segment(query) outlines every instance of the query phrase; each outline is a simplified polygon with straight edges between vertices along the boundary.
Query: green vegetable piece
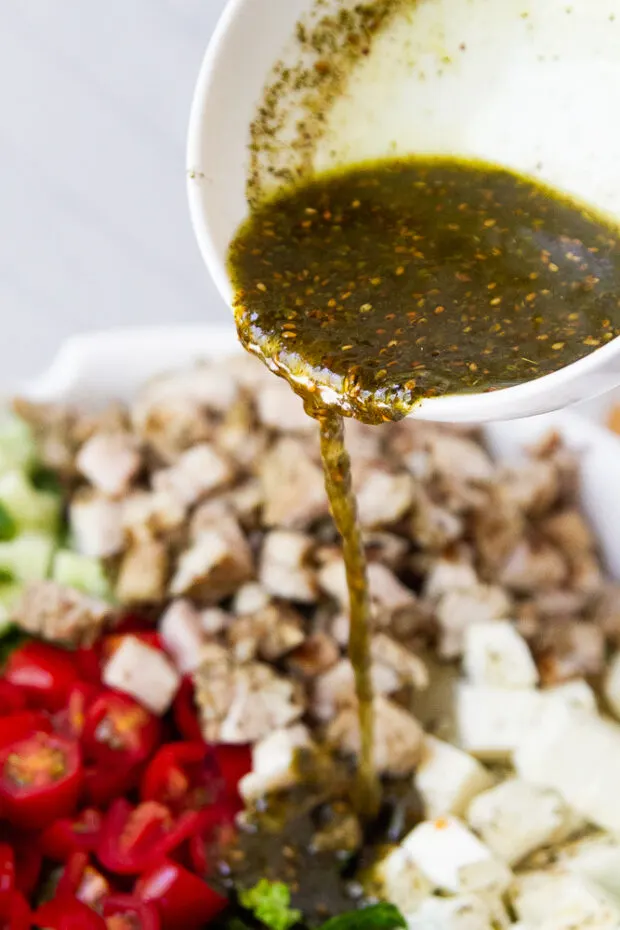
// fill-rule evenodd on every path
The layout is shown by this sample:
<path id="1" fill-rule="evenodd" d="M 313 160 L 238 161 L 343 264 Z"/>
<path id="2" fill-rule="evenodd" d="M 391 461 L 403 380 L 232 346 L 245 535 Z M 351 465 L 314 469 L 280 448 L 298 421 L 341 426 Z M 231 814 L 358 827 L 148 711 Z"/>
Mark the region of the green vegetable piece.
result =
<path id="1" fill-rule="evenodd" d="M 43 491 L 37 491 L 23 472 L 15 470 L 0 476 L 0 502 L 15 522 L 18 531 L 32 530 L 56 535 L 59 527 L 61 508 L 61 499 L 58 495 Z"/>
<path id="2" fill-rule="evenodd" d="M 9 542 L 0 542 L 0 572 L 18 581 L 25 582 L 42 580 L 48 577 L 49 570 L 56 545 L 55 540 L 50 536 L 39 533 L 24 533 Z"/>
<path id="3" fill-rule="evenodd" d="M 0 418 L 0 475 L 16 469 L 27 470 L 34 464 L 36 457 L 36 446 L 34 438 L 29 426 L 17 416 L 7 413 Z"/>
<path id="4" fill-rule="evenodd" d="M 23 644 L 29 638 L 16 627 L 11 624 L 0 636 L 0 669 L 4 665 L 13 651 Z"/>
<path id="5" fill-rule="evenodd" d="M 31 479 L 34 486 L 37 490 L 49 492 L 60 496 L 62 493 L 62 485 L 56 472 L 46 467 L 40 466 L 35 469 L 31 475 Z"/>
<path id="6" fill-rule="evenodd" d="M 54 559 L 52 570 L 52 579 L 58 583 L 78 590 L 96 597 L 107 598 L 111 597 L 111 589 L 102 563 L 99 559 L 86 556 L 68 550 L 64 549 L 58 551 Z"/>
<path id="7" fill-rule="evenodd" d="M 0 502 L 0 540 L 3 541 L 11 540 L 17 533 L 17 526 L 15 521 L 4 505 Z"/>
<path id="8" fill-rule="evenodd" d="M 386 903 L 380 903 L 368 908 L 331 918 L 319 930 L 397 930 L 397 928 L 407 928 L 407 924 L 402 914 L 394 905 Z"/>
<path id="9" fill-rule="evenodd" d="M 290 907 L 291 899 L 290 890 L 286 884 L 279 882 L 271 882 L 266 879 L 262 879 L 251 889 L 239 892 L 239 900 L 242 906 L 253 913 L 256 918 L 272 930 L 288 930 L 301 921 L 302 915 L 300 911 Z"/>
<path id="10" fill-rule="evenodd" d="M 0 580 L 0 608 L 9 613 L 21 594 L 23 589 L 22 584 L 11 579 Z"/>

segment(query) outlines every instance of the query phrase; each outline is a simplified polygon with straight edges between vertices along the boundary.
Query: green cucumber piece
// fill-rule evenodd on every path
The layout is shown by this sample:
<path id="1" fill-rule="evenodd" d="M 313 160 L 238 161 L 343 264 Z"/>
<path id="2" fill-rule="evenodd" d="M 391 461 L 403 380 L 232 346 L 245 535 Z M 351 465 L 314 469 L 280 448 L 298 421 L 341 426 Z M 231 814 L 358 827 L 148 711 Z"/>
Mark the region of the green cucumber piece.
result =
<path id="1" fill-rule="evenodd" d="M 59 528 L 62 502 L 59 495 L 45 491 L 39 491 L 33 486 L 24 472 L 14 470 L 0 476 L 0 502 L 16 524 L 18 531 L 30 530 L 39 531 L 53 535 L 57 535 Z"/>
<path id="2" fill-rule="evenodd" d="M 82 555 L 66 549 L 62 549 L 57 552 L 53 562 L 52 573 L 52 579 L 62 585 L 71 587 L 96 597 L 111 598 L 111 588 L 102 563 L 99 559 Z"/>

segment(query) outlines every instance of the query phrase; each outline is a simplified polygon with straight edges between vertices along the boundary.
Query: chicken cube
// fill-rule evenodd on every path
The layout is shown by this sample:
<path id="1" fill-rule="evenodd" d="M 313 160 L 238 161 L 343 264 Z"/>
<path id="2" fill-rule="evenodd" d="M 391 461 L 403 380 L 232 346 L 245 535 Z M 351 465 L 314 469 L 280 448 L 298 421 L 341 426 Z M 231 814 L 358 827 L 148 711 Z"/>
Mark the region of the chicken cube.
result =
<path id="1" fill-rule="evenodd" d="M 317 748 L 312 740 L 308 729 L 302 724 L 297 724 L 291 727 L 275 730 L 257 742 L 252 748 L 252 771 L 241 779 L 238 786 L 240 794 L 246 803 L 256 802 L 269 793 L 281 791 L 294 785 L 299 779 L 299 769 L 296 763 L 300 750 L 313 751 Z"/>
<path id="2" fill-rule="evenodd" d="M 10 611 L 10 619 L 21 630 L 49 641 L 67 645 L 90 645 L 99 637 L 105 624 L 110 618 L 112 610 L 111 605 L 103 601 L 52 581 L 37 581 L 27 585 Z"/>
<path id="3" fill-rule="evenodd" d="M 128 694 L 153 713 L 162 716 L 169 709 L 181 683 L 180 675 L 163 652 L 144 643 L 134 636 L 126 636 L 119 647 L 104 666 L 102 678 L 106 686 Z"/>
<path id="4" fill-rule="evenodd" d="M 251 579 L 254 571 L 252 554 L 247 541 L 236 522 L 231 517 L 221 521 L 217 527 L 202 532 L 188 549 L 181 553 L 176 570 L 169 587 L 171 595 L 188 595 L 199 599 L 207 603 L 213 604 L 234 593 L 242 584 Z"/>
<path id="5" fill-rule="evenodd" d="M 79 471 L 97 489 L 107 495 L 118 497 L 126 493 L 133 479 L 141 467 L 141 461 L 137 441 L 129 434 L 117 432 L 115 433 L 97 433 L 84 444 L 77 455 L 76 464 Z"/>
<path id="6" fill-rule="evenodd" d="M 394 474 L 378 469 L 373 469 L 367 474 L 357 494 L 359 518 L 362 526 L 370 528 L 389 525 L 395 523 L 403 517 L 411 507 L 413 500 L 413 484 L 411 476 L 406 473 Z"/>
<path id="7" fill-rule="evenodd" d="M 470 625 L 465 632 L 464 670 L 469 680 L 476 685 L 503 688 L 534 688 L 538 681 L 538 671 L 527 644 L 509 621 L 496 620 Z"/>
<path id="8" fill-rule="evenodd" d="M 154 539 L 145 539 L 137 542 L 126 551 L 122 560 L 116 584 L 116 596 L 122 604 L 142 603 L 154 603 L 164 599 L 168 574 L 168 553 L 163 543 Z"/>
<path id="9" fill-rule="evenodd" d="M 552 789 L 532 785 L 516 778 L 512 778 L 478 795 L 469 806 L 467 818 L 470 825 L 495 854 L 509 865 L 514 866 L 537 849 L 555 843 L 563 842 L 571 833 L 578 821 L 560 796 Z"/>
<path id="10" fill-rule="evenodd" d="M 167 494 L 179 500 L 186 506 L 192 506 L 203 498 L 229 483 L 233 474 L 229 462 L 210 445 L 205 443 L 195 446 L 184 452 L 173 466 L 156 472 L 153 478 L 153 489 L 156 493 Z"/>
<path id="11" fill-rule="evenodd" d="M 510 885 L 512 874 L 507 865 L 503 862 L 457 818 L 449 817 L 421 823 L 408 834 L 402 844 L 407 854 L 418 866 L 434 887 L 442 891 L 457 894 L 472 892 L 501 895 Z"/>
<path id="12" fill-rule="evenodd" d="M 101 494 L 94 493 L 75 495 L 69 506 L 69 523 L 75 547 L 80 554 L 95 558 L 107 558 L 116 554 L 122 550 L 124 543 L 122 520 L 123 505 Z"/>
<path id="13" fill-rule="evenodd" d="M 432 819 L 449 815 L 461 816 L 465 814 L 470 802 L 479 794 L 494 785 L 492 776 L 478 760 L 448 743 L 431 736 L 425 736 L 422 757 L 415 776 L 416 787 L 423 801 L 427 818 Z"/>
<path id="14" fill-rule="evenodd" d="M 191 602 L 185 599 L 180 599 L 172 602 L 161 617 L 159 623 L 159 632 L 163 643 L 169 653 L 173 658 L 178 669 L 184 674 L 195 670 L 200 663 L 200 651 L 205 639 L 205 633 L 200 613 Z"/>
<path id="15" fill-rule="evenodd" d="M 312 538 L 303 534 L 290 531 L 273 531 L 266 535 L 261 554 L 259 572 L 260 582 L 266 591 L 273 596 L 287 599 L 301 603 L 314 603 L 317 599 L 317 587 L 313 570 L 309 566 L 309 557 L 314 544 Z"/>
<path id="16" fill-rule="evenodd" d="M 377 771 L 382 775 L 404 776 L 412 773 L 419 761 L 422 749 L 423 731 L 419 723 L 404 709 L 383 697 L 376 697 L 374 704 L 374 760 Z M 338 748 L 341 752 L 353 755 L 359 755 L 361 742 L 357 708 L 344 708 L 327 729 L 327 739 L 330 744 Z"/>
<path id="17" fill-rule="evenodd" d="M 279 527 L 289 529 L 303 529 L 328 510 L 322 471 L 310 456 L 304 444 L 292 438 L 287 437 L 278 441 L 261 459 L 259 476 L 262 486 L 264 503 L 263 514 L 263 522 L 268 527 Z"/>
<path id="18" fill-rule="evenodd" d="M 450 591 L 441 598 L 437 605 L 437 617 L 440 627 L 440 638 L 439 651 L 443 658 L 454 659 L 461 655 L 463 651 L 465 632 L 472 624 L 504 619 L 509 616 L 511 604 L 506 592 L 499 587 L 480 584 L 467 589 Z"/>

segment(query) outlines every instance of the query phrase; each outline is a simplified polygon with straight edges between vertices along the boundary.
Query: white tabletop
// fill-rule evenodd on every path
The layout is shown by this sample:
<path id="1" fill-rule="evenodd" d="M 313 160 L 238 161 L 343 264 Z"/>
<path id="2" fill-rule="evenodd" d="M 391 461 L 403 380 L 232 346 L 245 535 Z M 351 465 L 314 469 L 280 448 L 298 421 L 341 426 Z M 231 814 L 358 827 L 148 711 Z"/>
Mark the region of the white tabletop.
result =
<path id="1" fill-rule="evenodd" d="M 190 101 L 202 54 L 225 0 L 108 0 L 103 4 L 74 0 L 6 0 L 0 3 L 0 79 L 2 110 L 0 129 L 0 300 L 2 332 L 1 389 L 45 366 L 67 334 L 115 325 L 227 319 L 227 314 L 202 264 L 190 227 L 185 195 L 184 148 Z"/>

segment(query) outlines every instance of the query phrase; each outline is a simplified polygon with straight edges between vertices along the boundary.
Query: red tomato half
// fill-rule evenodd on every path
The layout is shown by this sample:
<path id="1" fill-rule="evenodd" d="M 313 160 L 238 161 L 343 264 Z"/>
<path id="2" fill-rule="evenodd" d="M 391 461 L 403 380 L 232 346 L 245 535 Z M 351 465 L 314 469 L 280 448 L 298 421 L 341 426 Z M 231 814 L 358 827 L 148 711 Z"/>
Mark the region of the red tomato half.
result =
<path id="1" fill-rule="evenodd" d="M 160 739 L 161 729 L 160 720 L 129 696 L 107 689 L 99 695 L 88 709 L 83 729 L 82 744 L 87 760 L 100 766 L 110 766 L 115 771 L 121 767 L 127 769 L 143 762 L 152 754 Z"/>
<path id="2" fill-rule="evenodd" d="M 54 715 L 54 727 L 56 731 L 67 738 L 80 739 L 84 730 L 87 712 L 94 702 L 101 689 L 96 685 L 89 682 L 78 681 L 70 688 L 65 707 Z"/>
<path id="3" fill-rule="evenodd" d="M 102 917 L 89 907 L 74 896 L 66 895 L 58 895 L 52 900 L 39 907 L 33 916 L 33 925 L 48 930 L 106 930 L 106 924 Z"/>
<path id="4" fill-rule="evenodd" d="M 129 895 L 112 895 L 102 901 L 102 912 L 108 930 L 160 930 L 161 924 L 156 906 Z"/>
<path id="5" fill-rule="evenodd" d="M 97 856 L 102 865 L 110 872 L 121 875 L 136 875 L 161 859 L 193 835 L 201 832 L 203 816 L 200 812 L 186 812 L 176 819 L 168 808 L 155 802 L 145 802 L 134 808 L 124 799 L 118 799 L 111 806 L 105 818 L 97 851 Z"/>
<path id="6" fill-rule="evenodd" d="M 144 801 L 156 801 L 167 806 L 176 814 L 186 810 L 198 810 L 212 804 L 222 791 L 222 781 L 212 751 L 207 748 L 203 742 L 186 742 L 184 743 L 172 743 L 161 747 L 148 764 L 142 780 L 141 796 Z"/>
<path id="7" fill-rule="evenodd" d="M 2 716 L 16 713 L 26 708 L 26 699 L 22 689 L 14 685 L 3 679 L 0 679 L 0 715 Z"/>
<path id="8" fill-rule="evenodd" d="M 102 816 L 96 809 L 86 808 L 73 818 L 64 818 L 55 821 L 46 828 L 41 835 L 40 840 L 41 850 L 46 857 L 58 862 L 66 861 L 74 852 L 94 852 L 98 844 L 102 825 Z"/>
<path id="9" fill-rule="evenodd" d="M 240 780 L 246 775 L 252 771 L 252 755 L 250 746 L 242 745 L 217 745 L 213 750 L 224 783 L 227 796 L 235 800 L 239 799 L 238 786 Z"/>
<path id="10" fill-rule="evenodd" d="M 2 902 L 6 902 L 9 895 L 12 894 L 16 886 L 16 876 L 15 859 L 12 847 L 5 842 L 0 845 L 0 910 L 1 912 Z"/>
<path id="11" fill-rule="evenodd" d="M 160 916 L 163 930 L 176 930 L 181 927 L 185 930 L 194 930 L 205 925 L 219 914 L 227 905 L 227 900 L 212 889 L 202 880 L 180 865 L 167 858 L 145 872 L 136 883 L 134 893 L 141 901 L 156 903 Z"/>
<path id="12" fill-rule="evenodd" d="M 5 822 L 1 827 L 3 838 L 12 849 L 15 865 L 15 889 L 28 897 L 35 889 L 39 880 L 43 857 L 39 841 L 39 833 L 28 831 L 12 826 Z"/>
<path id="13" fill-rule="evenodd" d="M 31 711 L 26 710 L 4 717 L 0 717 L 0 749 L 17 741 L 38 732 L 51 733 L 52 725 L 49 716 L 41 711 Z"/>
<path id="14" fill-rule="evenodd" d="M 53 712 L 60 710 L 65 704 L 70 690 L 77 678 L 77 671 L 70 654 L 66 651 L 38 641 L 30 641 L 18 648 L 11 654 L 4 670 L 4 677 L 7 682 L 21 689 L 29 706 L 40 708 Z"/>
<path id="15" fill-rule="evenodd" d="M 6 746 L 0 750 L 0 812 L 14 825 L 26 828 L 37 829 L 44 827 L 58 818 L 71 815 L 75 808 L 82 786 L 82 769 L 79 748 L 75 743 L 54 735 L 43 733 L 36 733 Z"/>
<path id="16" fill-rule="evenodd" d="M 31 912 L 26 898 L 19 891 L 14 891 L 4 902 L 0 907 L 0 930 L 30 930 L 32 925 L 31 918 Z"/>
<path id="17" fill-rule="evenodd" d="M 194 686 L 191 677 L 184 677 L 173 703 L 173 713 L 176 726 L 186 741 L 202 741 L 202 732 L 198 718 L 198 714 L 194 698 Z"/>

